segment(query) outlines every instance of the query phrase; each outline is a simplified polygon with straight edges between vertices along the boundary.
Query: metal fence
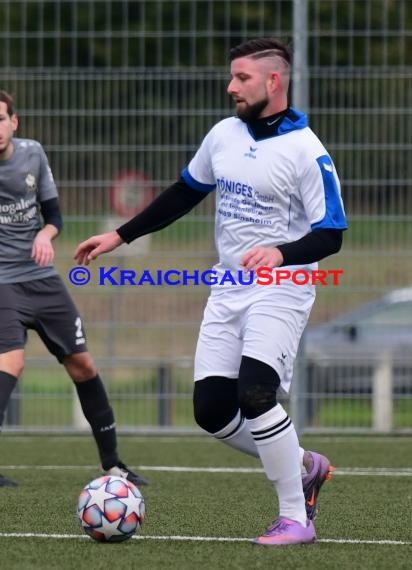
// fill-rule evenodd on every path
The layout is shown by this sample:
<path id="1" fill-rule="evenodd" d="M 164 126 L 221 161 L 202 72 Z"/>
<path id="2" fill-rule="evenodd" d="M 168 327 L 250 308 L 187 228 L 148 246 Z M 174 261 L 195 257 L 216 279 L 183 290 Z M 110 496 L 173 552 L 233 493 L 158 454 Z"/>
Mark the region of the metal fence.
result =
<path id="1" fill-rule="evenodd" d="M 409 190 L 412 178 L 412 3 L 406 0 L 255 0 L 243 1 L 217 0 L 42 0 L 3 0 L 0 6 L 0 87 L 14 94 L 20 119 L 19 136 L 39 139 L 45 146 L 60 192 L 66 227 L 56 243 L 59 269 L 86 321 L 90 349 L 97 361 L 116 410 L 120 430 L 195 430 L 191 407 L 192 361 L 198 328 L 208 291 L 206 286 L 99 285 L 98 266 L 93 266 L 90 284 L 74 288 L 67 279 L 76 243 L 94 233 L 114 228 L 177 178 L 211 124 L 233 112 L 225 87 L 229 76 L 227 58 L 229 47 L 252 36 L 271 35 L 294 41 L 296 59 L 291 101 L 309 113 L 311 125 L 325 143 L 339 169 L 350 227 L 340 254 L 321 263 L 323 269 L 339 268 L 344 272 L 338 287 L 320 287 L 310 325 L 327 321 L 389 291 L 411 285 L 412 199 Z M 302 344 L 291 401 L 295 421 L 300 430 L 412 429 L 412 379 L 400 393 L 391 387 L 394 366 L 380 362 L 345 361 L 355 378 L 369 365 L 372 377 L 384 378 L 366 390 L 343 390 L 340 374 L 327 363 L 315 369 L 310 367 Z M 100 265 L 153 273 L 170 269 L 194 271 L 208 269 L 215 260 L 213 240 L 213 202 L 207 199 L 187 216 L 170 227 L 105 257 Z M 66 430 L 83 427 L 68 379 L 33 335 L 27 349 L 26 373 L 8 411 L 8 429 Z M 383 411 L 378 404 L 386 399 L 390 408 Z M 327 388 L 320 380 L 329 369 Z M 407 378 L 410 362 L 402 363 Z"/>

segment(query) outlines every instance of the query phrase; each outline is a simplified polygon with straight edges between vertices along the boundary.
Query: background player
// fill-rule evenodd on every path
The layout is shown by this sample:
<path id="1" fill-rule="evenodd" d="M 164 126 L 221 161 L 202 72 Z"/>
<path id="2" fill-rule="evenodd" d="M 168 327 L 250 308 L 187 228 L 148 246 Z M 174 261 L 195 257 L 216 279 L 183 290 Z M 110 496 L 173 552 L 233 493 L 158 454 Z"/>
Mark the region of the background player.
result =
<path id="1" fill-rule="evenodd" d="M 180 180 L 167 189 L 141 213 L 114 231 L 92 237 L 79 245 L 75 253 L 77 262 L 87 264 L 100 255 L 148 233 L 162 229 L 192 209 L 211 191 L 216 190 L 216 244 L 219 260 L 214 268 L 220 278 L 227 271 L 254 271 L 260 267 L 278 268 L 283 266 L 310 271 L 317 268 L 317 261 L 340 250 L 343 232 L 347 227 L 336 169 L 324 146 L 309 127 L 305 114 L 288 106 L 287 96 L 291 72 L 291 55 L 287 46 L 274 38 L 260 38 L 245 43 L 230 50 L 231 78 L 227 89 L 235 104 L 237 116 L 220 121 L 207 134 L 196 154 L 182 173 Z M 195 359 L 194 413 L 198 424 L 219 440 L 260 458 L 266 474 L 275 487 L 279 503 L 279 514 L 264 534 L 256 539 L 257 544 L 276 545 L 314 542 L 316 535 L 312 521 L 317 511 L 317 494 L 332 469 L 328 459 L 315 452 L 306 452 L 300 447 L 294 426 L 286 411 L 277 400 L 277 392 L 288 393 L 299 342 L 315 299 L 315 287 L 309 283 L 300 285 L 284 281 L 281 285 L 259 286 L 256 282 L 250 286 L 212 285 L 200 330 Z"/>
<path id="2" fill-rule="evenodd" d="M 103 384 L 86 344 L 86 336 L 80 316 L 68 292 L 53 266 L 54 252 L 52 241 L 62 228 L 62 222 L 57 191 L 45 152 L 37 141 L 27 139 L 13 138 L 18 122 L 11 96 L 4 91 L 0 92 L 0 428 L 12 392 L 23 370 L 27 330 L 34 329 L 52 354 L 63 364 L 74 383 L 85 416 L 91 426 L 104 473 L 125 477 L 139 486 L 148 483 L 118 459 L 115 419 Z M 16 482 L 0 475 L 0 486 L 17 486 Z"/>

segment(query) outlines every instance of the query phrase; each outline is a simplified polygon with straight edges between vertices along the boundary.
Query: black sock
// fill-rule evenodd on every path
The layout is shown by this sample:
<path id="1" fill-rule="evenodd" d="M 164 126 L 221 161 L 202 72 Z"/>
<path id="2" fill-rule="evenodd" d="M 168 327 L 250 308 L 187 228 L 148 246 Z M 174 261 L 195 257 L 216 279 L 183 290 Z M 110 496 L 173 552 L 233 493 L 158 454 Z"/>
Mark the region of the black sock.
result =
<path id="1" fill-rule="evenodd" d="M 110 405 L 104 385 L 98 374 L 97 376 L 85 382 L 75 383 L 76 388 L 83 412 L 92 429 L 93 435 L 97 445 L 101 463 L 104 470 L 106 470 L 118 463 L 119 459 L 117 451 L 116 424 L 113 411 Z"/>
<path id="2" fill-rule="evenodd" d="M 5 413 L 12 393 L 16 385 L 17 381 L 16 377 L 4 371 L 0 371 L 0 429 L 3 424 Z"/>

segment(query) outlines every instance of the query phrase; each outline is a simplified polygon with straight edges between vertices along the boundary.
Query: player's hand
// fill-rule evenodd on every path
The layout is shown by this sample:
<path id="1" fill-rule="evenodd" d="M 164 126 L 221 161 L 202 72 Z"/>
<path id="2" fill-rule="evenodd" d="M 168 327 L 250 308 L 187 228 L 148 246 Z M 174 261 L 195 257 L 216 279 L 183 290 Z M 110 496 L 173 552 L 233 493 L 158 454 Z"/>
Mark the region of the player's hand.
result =
<path id="1" fill-rule="evenodd" d="M 91 237 L 78 245 L 74 255 L 74 258 L 79 265 L 87 265 L 101 254 L 107 253 L 113 250 L 122 244 L 123 241 L 115 230 L 104 234 L 96 235 Z"/>
<path id="2" fill-rule="evenodd" d="M 241 259 L 241 264 L 247 272 L 258 269 L 261 267 L 268 267 L 272 268 L 279 267 L 283 262 L 283 256 L 279 249 L 275 247 L 271 248 L 267 247 L 255 247 L 245 253 Z"/>
<path id="3" fill-rule="evenodd" d="M 55 253 L 51 238 L 46 232 L 40 231 L 36 236 L 33 242 L 31 256 L 34 260 L 39 266 L 44 267 L 52 264 L 54 260 Z"/>

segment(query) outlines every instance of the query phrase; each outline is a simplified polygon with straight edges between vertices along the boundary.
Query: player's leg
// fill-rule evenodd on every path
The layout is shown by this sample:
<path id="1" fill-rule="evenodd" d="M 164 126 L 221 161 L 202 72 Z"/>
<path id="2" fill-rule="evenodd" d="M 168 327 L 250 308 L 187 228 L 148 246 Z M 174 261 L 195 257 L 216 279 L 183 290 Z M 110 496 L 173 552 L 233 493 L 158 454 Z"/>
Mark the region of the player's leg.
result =
<path id="1" fill-rule="evenodd" d="M 257 539 L 260 544 L 287 544 L 290 537 L 291 542 L 310 542 L 316 539 L 315 531 L 312 524 L 307 517 L 302 483 L 301 452 L 297 435 L 293 424 L 286 411 L 277 399 L 278 390 L 284 394 L 288 393 L 293 373 L 293 367 L 301 334 L 305 326 L 313 301 L 310 291 L 300 290 L 298 296 L 295 290 L 289 291 L 285 287 L 282 291 L 265 289 L 252 292 L 253 298 L 248 312 L 244 330 L 244 340 L 242 361 L 239 374 L 239 398 L 240 406 L 256 444 L 266 475 L 276 488 L 279 504 L 279 517 L 264 536 Z"/>
<path id="2" fill-rule="evenodd" d="M 117 475 L 128 479 L 137 485 L 147 485 L 147 480 L 135 473 L 121 461 L 118 454 L 115 416 L 103 383 L 97 371 L 94 361 L 89 352 L 82 352 L 64 356 L 62 362 L 74 383 L 84 415 L 89 423 L 97 446 L 102 467 L 105 474 Z"/>
<path id="3" fill-rule="evenodd" d="M 0 320 L 1 324 L 0 331 L 0 430 L 2 428 L 6 412 L 12 393 L 23 370 L 24 362 L 24 348 L 26 340 L 26 332 L 18 313 L 17 300 L 15 294 L 13 285 L 6 285 L 2 284 L 0 287 Z M 0 474 L 0 487 L 5 486 L 16 487 L 17 483 L 8 478 Z"/>
<path id="4" fill-rule="evenodd" d="M 103 382 L 98 373 L 94 360 L 88 351 L 86 343 L 86 334 L 80 317 L 72 299 L 58 276 L 38 281 L 35 285 L 37 294 L 32 296 L 36 304 L 36 330 L 48 349 L 65 367 L 75 386 L 84 415 L 91 427 L 98 451 L 103 471 L 106 473 L 123 477 L 138 485 L 147 485 L 147 480 L 135 473 L 120 460 L 118 453 L 115 416 Z"/>
<path id="5" fill-rule="evenodd" d="M 238 379 L 212 376 L 195 382 L 194 393 L 194 404 L 195 418 L 199 426 L 212 434 L 217 439 L 233 448 L 248 454 L 256 458 L 260 458 L 257 447 L 247 423 L 239 408 L 237 389 Z M 301 473 L 304 491 L 307 499 L 307 510 L 308 518 L 314 519 L 315 512 L 313 507 L 321 487 L 326 480 L 330 479 L 333 468 L 327 458 L 314 451 L 308 451 L 300 447 L 299 453 Z M 209 411 L 213 409 L 213 416 Z"/>
<path id="6" fill-rule="evenodd" d="M 301 449 L 301 465 L 304 469 L 302 476 L 302 480 L 307 516 L 310 520 L 314 520 L 318 513 L 318 495 L 323 485 L 326 481 L 330 480 L 334 469 L 329 459 L 325 456 L 317 452 L 305 450 Z"/>
<path id="7" fill-rule="evenodd" d="M 230 379 L 211 377 L 195 382 L 194 397 L 197 423 L 216 438 L 231 447 L 254 457 L 260 458 L 259 452 L 247 422 L 239 409 L 233 412 L 233 397 L 237 397 L 237 381 Z M 299 462 L 305 499 L 306 513 L 309 519 L 314 520 L 318 513 L 318 505 L 317 501 L 319 493 L 324 483 L 330 479 L 334 469 L 328 458 L 314 451 L 305 450 L 300 446 L 299 451 Z M 228 379 L 236 392 L 235 396 L 226 399 L 227 391 L 222 385 Z M 211 425 L 211 416 L 206 410 L 215 410 Z M 215 382 L 220 379 L 219 386 Z M 215 385 L 217 393 L 212 389 Z M 219 406 L 216 406 L 216 401 L 219 401 Z M 225 403 L 227 406 L 224 412 Z"/>
<path id="8" fill-rule="evenodd" d="M 0 429 L 3 424 L 6 410 L 12 393 L 16 386 L 18 379 L 22 373 L 24 360 L 24 349 L 18 349 L 0 353 Z M 0 350 L 4 350 L 1 347 Z"/>
<path id="9" fill-rule="evenodd" d="M 241 320 L 234 317 L 235 311 L 246 312 L 247 308 L 239 306 L 245 296 L 238 295 L 230 300 L 227 295 L 221 293 L 217 295 L 212 293 L 208 300 L 200 329 L 195 358 L 195 383 L 193 401 L 195 419 L 200 427 L 224 443 L 259 459 L 258 450 L 247 423 L 239 408 L 237 380 L 242 348 L 241 333 Z M 322 482 L 322 472 L 316 471 L 317 476 L 309 475 L 313 470 L 311 465 L 312 455 L 300 448 L 300 466 L 305 485 L 304 489 L 308 499 L 307 511 L 309 515 L 313 513 L 312 495 L 313 485 L 307 485 L 308 480 Z M 322 484 L 318 484 L 317 493 Z"/>
<path id="10" fill-rule="evenodd" d="M 274 486 L 278 497 L 279 507 L 279 515 L 263 537 L 258 538 L 256 543 L 273 545 L 312 542 L 316 537 L 312 523 L 307 520 L 302 484 L 299 455 L 299 444 L 297 435 L 292 422 L 282 405 L 276 401 L 276 393 L 280 385 L 279 375 L 272 367 L 256 359 L 243 356 L 239 373 L 239 397 L 240 407 L 256 444 L 265 473 Z"/>
<path id="11" fill-rule="evenodd" d="M 215 437 L 229 444 L 235 439 L 237 449 L 255 456 L 256 450 L 254 444 L 248 433 L 244 431 L 244 420 L 241 416 L 237 394 L 237 379 L 240 362 L 242 345 L 239 321 L 234 318 L 229 304 L 221 300 L 226 298 L 226 294 L 218 295 L 212 293 L 208 300 L 201 325 L 195 354 L 194 373 L 195 383 L 193 397 L 194 417 L 200 427 Z"/>
<path id="12" fill-rule="evenodd" d="M 276 288 L 272 292 L 267 288 L 262 288 L 255 297 L 249 315 L 248 324 L 245 336 L 245 345 L 244 354 L 257 358 L 270 365 L 278 372 L 281 379 L 281 389 L 284 394 L 288 394 L 293 374 L 293 367 L 302 333 L 307 323 L 314 299 L 313 289 L 310 285 L 304 286 L 297 286 L 291 283 L 289 287 Z M 307 517 L 313 521 L 318 511 L 317 500 L 319 492 L 324 482 L 330 479 L 333 468 L 326 457 L 313 451 L 306 451 L 300 447 L 300 462 Z M 275 346 L 271 339 L 276 341 Z"/>
<path id="13" fill-rule="evenodd" d="M 16 385 L 17 381 L 22 369 L 23 357 L 24 351 L 20 349 L 0 354 L 0 432 L 5 418 L 5 413 L 10 400 L 11 395 Z M 1 474 L 0 475 L 0 487 L 16 487 L 18 483 Z"/>
<path id="14" fill-rule="evenodd" d="M 306 520 L 305 503 L 302 488 L 299 457 L 299 444 L 292 424 L 283 408 L 276 401 L 276 388 L 280 382 L 276 372 L 269 366 L 250 358 L 244 357 L 240 369 L 239 380 L 216 376 L 212 376 L 196 381 L 194 389 L 194 403 L 195 417 L 198 424 L 216 438 L 230 444 L 231 434 L 248 433 L 247 441 L 249 445 L 243 446 L 237 442 L 236 449 L 250 453 L 249 443 L 251 439 L 268 477 L 274 485 L 278 494 L 280 507 L 280 516 L 274 528 L 270 528 L 267 535 L 260 539 L 262 544 L 285 544 L 307 542 L 312 542 L 315 537 L 313 526 Z M 265 435 L 267 430 L 267 436 L 263 439 L 262 431 Z"/>
<path id="15" fill-rule="evenodd" d="M 216 381 L 216 376 L 195 382 L 194 398 L 196 403 L 197 417 L 197 423 L 212 434 L 217 439 L 233 448 L 246 453 L 256 458 L 260 458 L 258 449 L 246 421 L 239 408 L 233 415 L 232 405 L 233 397 L 229 401 L 225 413 L 221 413 L 226 401 L 227 391 L 219 385 L 217 394 L 214 394 L 214 390 L 209 390 L 208 382 Z M 306 509 L 307 517 L 312 520 L 316 518 L 318 511 L 317 497 L 324 483 L 330 479 L 334 469 L 328 458 L 314 451 L 305 450 L 300 446 L 299 451 L 300 466 Z M 214 409 L 213 424 L 209 424 L 206 418 L 207 409 Z M 230 383 L 233 387 L 237 397 L 237 382 L 230 378 Z M 220 403 L 217 409 L 215 404 L 217 399 Z M 224 381 L 229 379 L 219 379 Z"/>

